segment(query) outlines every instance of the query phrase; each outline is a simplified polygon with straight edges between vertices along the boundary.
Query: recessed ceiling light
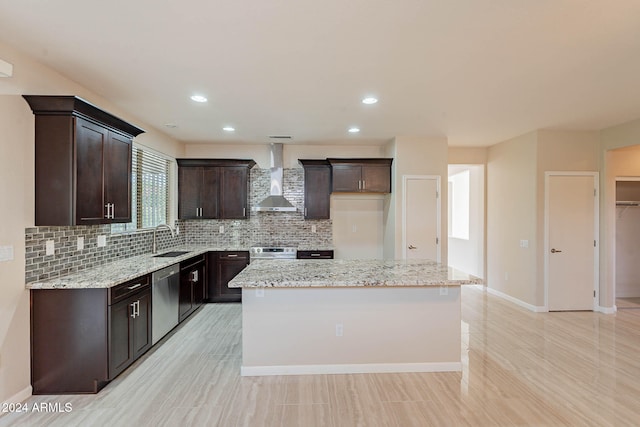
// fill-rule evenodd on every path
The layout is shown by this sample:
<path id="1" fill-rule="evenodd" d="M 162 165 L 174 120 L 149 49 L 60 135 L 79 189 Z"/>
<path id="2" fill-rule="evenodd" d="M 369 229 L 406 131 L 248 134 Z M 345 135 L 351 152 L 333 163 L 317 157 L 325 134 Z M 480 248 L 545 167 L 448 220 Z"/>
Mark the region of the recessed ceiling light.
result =
<path id="1" fill-rule="evenodd" d="M 164 124 L 165 127 L 170 128 L 177 128 L 178 126 L 177 124 L 173 123 L 168 123 Z"/>
<path id="2" fill-rule="evenodd" d="M 351 133 L 356 133 L 360 132 L 360 129 L 357 127 L 352 127 L 348 129 L 348 132 Z"/>
<path id="3" fill-rule="evenodd" d="M 203 103 L 207 102 L 207 98 L 205 96 L 199 95 L 193 95 L 189 98 L 194 101 L 199 103 Z"/>
<path id="4" fill-rule="evenodd" d="M 223 127 L 223 130 L 227 132 L 234 132 L 235 130 L 235 128 L 231 126 L 227 126 Z"/>
<path id="5" fill-rule="evenodd" d="M 364 97 L 366 98 L 362 99 L 362 103 L 370 105 L 370 104 L 374 104 L 378 102 L 378 99 L 374 97 Z"/>

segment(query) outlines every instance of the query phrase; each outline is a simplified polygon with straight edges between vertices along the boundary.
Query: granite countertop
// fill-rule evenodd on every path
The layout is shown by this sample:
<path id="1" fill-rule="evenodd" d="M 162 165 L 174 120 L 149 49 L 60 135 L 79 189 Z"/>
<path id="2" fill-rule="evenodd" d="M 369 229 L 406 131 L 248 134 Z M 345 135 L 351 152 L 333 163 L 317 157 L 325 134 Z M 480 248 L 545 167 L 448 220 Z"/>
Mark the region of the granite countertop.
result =
<path id="1" fill-rule="evenodd" d="M 350 287 L 373 286 L 454 286 L 483 283 L 482 279 L 431 260 L 259 260 L 253 262 L 228 283 L 230 288 L 253 287 Z"/>
<path id="2" fill-rule="evenodd" d="M 93 268 L 68 275 L 39 282 L 27 283 L 26 289 L 70 289 L 93 288 L 109 288 L 119 284 L 153 272 L 210 251 L 240 251 L 247 250 L 247 248 L 198 246 L 181 246 L 158 251 L 159 254 L 174 251 L 188 251 L 188 253 L 175 257 L 155 257 L 150 253 L 119 260 Z"/>

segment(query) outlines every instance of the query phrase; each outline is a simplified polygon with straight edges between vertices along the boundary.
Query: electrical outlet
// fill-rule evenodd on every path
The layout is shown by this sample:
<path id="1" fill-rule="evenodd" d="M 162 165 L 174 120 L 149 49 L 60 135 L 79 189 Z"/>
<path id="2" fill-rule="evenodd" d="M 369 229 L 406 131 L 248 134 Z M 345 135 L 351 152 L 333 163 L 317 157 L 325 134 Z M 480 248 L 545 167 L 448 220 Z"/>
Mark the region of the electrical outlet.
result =
<path id="1" fill-rule="evenodd" d="M 439 294 L 440 296 L 444 296 L 448 295 L 448 287 L 446 286 L 440 286 L 439 290 Z"/>
<path id="2" fill-rule="evenodd" d="M 224 234 L 225 231 L 224 226 L 225 225 L 220 225 L 219 228 L 219 232 L 220 234 Z"/>
<path id="3" fill-rule="evenodd" d="M 529 246 L 529 241 L 527 240 L 520 240 L 520 247 L 523 248 L 528 248 Z"/>
<path id="4" fill-rule="evenodd" d="M 265 292 L 264 288 L 256 288 L 256 297 L 263 297 L 265 296 Z"/>
<path id="5" fill-rule="evenodd" d="M 48 256 L 54 255 L 55 249 L 55 245 L 53 240 L 47 240 L 45 244 L 45 254 Z"/>
<path id="6" fill-rule="evenodd" d="M 77 250 L 79 250 L 79 251 L 84 249 L 84 237 L 78 237 L 77 240 Z"/>
<path id="7" fill-rule="evenodd" d="M 335 331 L 336 337 L 342 337 L 344 332 L 343 324 L 341 323 L 339 323 L 335 325 Z"/>
<path id="8" fill-rule="evenodd" d="M 0 246 L 0 261 L 10 261 L 14 260 L 14 247 L 12 246 Z"/>
<path id="9" fill-rule="evenodd" d="M 317 233 L 317 226 L 315 225 L 311 225 L 311 232 L 313 233 Z"/>
<path id="10" fill-rule="evenodd" d="M 106 245 L 106 236 L 104 235 L 99 235 L 97 238 L 97 246 L 100 247 L 105 247 Z"/>

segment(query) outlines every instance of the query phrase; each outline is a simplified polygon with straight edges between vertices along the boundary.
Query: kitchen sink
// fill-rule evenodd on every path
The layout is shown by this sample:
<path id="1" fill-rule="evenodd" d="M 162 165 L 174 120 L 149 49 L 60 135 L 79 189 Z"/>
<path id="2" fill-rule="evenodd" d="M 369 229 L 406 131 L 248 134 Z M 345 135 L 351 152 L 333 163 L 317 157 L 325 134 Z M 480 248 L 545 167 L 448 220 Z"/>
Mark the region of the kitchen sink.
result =
<path id="1" fill-rule="evenodd" d="M 162 254 L 154 255 L 154 257 L 166 257 L 168 258 L 180 256 L 186 254 L 190 252 L 191 251 L 169 251 L 171 252 L 166 252 Z"/>

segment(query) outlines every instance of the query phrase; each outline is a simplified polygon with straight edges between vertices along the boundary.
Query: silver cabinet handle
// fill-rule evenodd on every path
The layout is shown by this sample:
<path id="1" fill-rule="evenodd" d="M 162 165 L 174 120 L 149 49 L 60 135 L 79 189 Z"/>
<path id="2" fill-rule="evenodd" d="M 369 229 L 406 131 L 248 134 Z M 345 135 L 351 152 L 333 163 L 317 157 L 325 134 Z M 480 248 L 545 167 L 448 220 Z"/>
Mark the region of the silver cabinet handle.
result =
<path id="1" fill-rule="evenodd" d="M 132 290 L 137 288 L 143 285 L 141 284 L 143 283 L 140 283 L 127 287 L 128 290 Z"/>
<path id="2" fill-rule="evenodd" d="M 113 206 L 115 206 L 111 203 L 107 203 L 105 206 L 106 210 L 106 214 L 105 218 L 108 219 L 112 219 L 114 218 L 113 211 Z"/>
<path id="3" fill-rule="evenodd" d="M 235 254 L 228 254 L 227 257 L 236 257 L 239 255 Z"/>
<path id="4" fill-rule="evenodd" d="M 361 190 L 362 188 L 361 184 L 361 180 L 358 180 L 358 189 Z"/>
<path id="5" fill-rule="evenodd" d="M 246 208 L 243 208 L 243 216 L 246 216 Z"/>
<path id="6" fill-rule="evenodd" d="M 364 180 L 362 180 L 362 189 L 365 190 L 366 188 L 366 181 Z"/>
<path id="7" fill-rule="evenodd" d="M 307 216 L 307 211 L 308 213 L 306 206 L 304 209 L 304 216 Z"/>
<path id="8" fill-rule="evenodd" d="M 111 219 L 114 219 L 115 217 L 115 204 L 112 203 L 111 206 Z"/>
<path id="9" fill-rule="evenodd" d="M 198 270 L 195 270 L 191 272 L 191 281 L 194 282 L 198 282 Z"/>
<path id="10" fill-rule="evenodd" d="M 310 255 L 310 256 L 315 257 L 319 257 L 322 255 L 318 253 L 313 253 L 311 254 Z"/>
<path id="11" fill-rule="evenodd" d="M 136 311 L 135 306 L 136 308 L 136 302 L 130 304 L 131 309 L 131 313 L 130 317 L 135 318 L 136 316 Z"/>

